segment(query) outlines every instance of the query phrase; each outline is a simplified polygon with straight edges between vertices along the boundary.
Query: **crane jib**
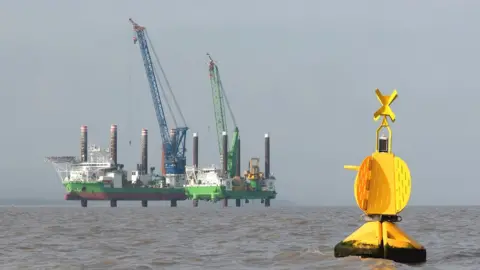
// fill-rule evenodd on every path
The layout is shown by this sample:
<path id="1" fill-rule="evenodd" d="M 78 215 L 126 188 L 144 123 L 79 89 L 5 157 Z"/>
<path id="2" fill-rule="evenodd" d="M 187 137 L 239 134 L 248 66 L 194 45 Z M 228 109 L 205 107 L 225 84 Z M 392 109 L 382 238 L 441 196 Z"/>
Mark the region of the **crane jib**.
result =
<path id="1" fill-rule="evenodd" d="M 137 32 L 137 37 L 138 39 L 142 57 L 143 59 L 147 77 L 149 84 L 152 97 L 153 101 L 154 108 L 156 113 L 158 123 L 159 123 L 162 140 L 165 143 L 170 142 L 169 132 L 164 112 L 157 83 L 157 80 L 153 65 L 147 43 L 144 34 L 143 30 Z"/>
<path id="2" fill-rule="evenodd" d="M 163 87 L 155 70 L 154 63 L 151 56 L 146 33 L 145 28 L 138 25 L 130 19 L 130 21 L 133 25 L 136 36 L 133 41 L 138 44 L 140 49 L 149 86 L 158 124 L 159 124 L 163 147 L 165 162 L 164 162 L 166 174 L 185 174 L 186 157 L 185 156 L 186 150 L 185 146 L 186 140 L 187 127 L 177 127 L 169 130 L 166 119 L 164 109 L 162 102 L 161 93 L 164 94 Z M 164 73 L 162 68 L 163 79 L 167 81 Z M 169 106 L 168 100 L 165 100 L 166 104 Z M 166 86 L 170 87 L 168 81 Z M 155 51 L 153 51 L 155 57 Z"/>
<path id="3" fill-rule="evenodd" d="M 232 121 L 235 127 L 233 134 L 230 148 L 228 152 L 227 163 L 227 168 L 229 176 L 231 177 L 235 176 L 237 163 L 236 161 L 238 148 L 239 132 L 232 110 L 228 101 L 221 79 L 218 67 L 208 53 L 206 54 L 210 57 L 209 68 L 209 73 L 213 99 L 215 120 L 216 126 L 218 147 L 220 155 L 222 155 L 222 133 L 228 131 L 226 116 L 226 111 L 225 104 L 226 104 Z"/>

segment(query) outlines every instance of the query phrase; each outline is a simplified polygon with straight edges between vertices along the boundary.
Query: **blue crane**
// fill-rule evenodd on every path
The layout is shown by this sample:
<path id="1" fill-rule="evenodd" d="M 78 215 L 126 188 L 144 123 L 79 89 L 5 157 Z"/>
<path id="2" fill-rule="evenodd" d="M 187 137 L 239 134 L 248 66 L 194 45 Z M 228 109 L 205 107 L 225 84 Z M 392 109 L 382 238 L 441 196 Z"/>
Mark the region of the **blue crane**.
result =
<path id="1" fill-rule="evenodd" d="M 186 135 L 188 128 L 185 124 L 185 120 L 181 111 L 177 103 L 169 82 L 149 38 L 145 27 L 139 25 L 130 18 L 129 21 L 132 23 L 135 34 L 134 39 L 134 44 L 138 43 L 144 64 L 145 70 L 149 85 L 156 115 L 159 126 L 162 139 L 163 156 L 162 173 L 168 178 L 169 175 L 182 177 L 185 173 L 186 157 L 185 155 L 186 151 Z M 176 119 L 166 95 L 165 90 L 169 92 L 178 111 L 184 126 L 178 127 Z M 164 103 L 166 104 L 174 123 L 175 127 L 169 130 L 162 102 L 162 95 L 164 98 Z M 163 83 L 157 75 L 155 65 L 156 63 L 162 73 Z M 152 61 L 150 51 L 152 52 L 156 62 Z"/>

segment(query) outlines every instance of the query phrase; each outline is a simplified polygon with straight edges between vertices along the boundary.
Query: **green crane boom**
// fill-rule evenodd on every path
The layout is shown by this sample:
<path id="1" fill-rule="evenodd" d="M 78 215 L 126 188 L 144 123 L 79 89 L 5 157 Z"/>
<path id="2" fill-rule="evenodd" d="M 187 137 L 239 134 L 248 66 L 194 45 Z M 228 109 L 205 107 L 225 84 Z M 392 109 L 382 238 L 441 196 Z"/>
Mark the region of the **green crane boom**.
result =
<path id="1" fill-rule="evenodd" d="M 225 92 L 222 83 L 218 67 L 208 53 L 207 54 L 210 60 L 209 65 L 210 83 L 211 85 L 214 109 L 219 153 L 222 157 L 222 131 L 228 132 L 225 109 L 225 105 L 226 103 L 233 125 L 235 126 L 231 140 L 231 145 L 228 152 L 227 163 L 228 177 L 234 177 L 237 169 L 237 156 L 239 136 L 239 130 Z"/>

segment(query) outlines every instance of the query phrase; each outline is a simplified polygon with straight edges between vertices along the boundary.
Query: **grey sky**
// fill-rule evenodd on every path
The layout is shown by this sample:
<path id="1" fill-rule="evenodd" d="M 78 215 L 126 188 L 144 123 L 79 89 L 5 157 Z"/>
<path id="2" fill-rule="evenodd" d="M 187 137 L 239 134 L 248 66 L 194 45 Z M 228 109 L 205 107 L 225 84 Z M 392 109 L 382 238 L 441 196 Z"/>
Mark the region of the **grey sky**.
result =
<path id="1" fill-rule="evenodd" d="M 476 105 L 479 96 L 477 79 L 480 42 L 477 28 L 480 16 L 479 1 L 367 1 L 287 1 L 283 0 L 247 1 L 69 1 L 4 1 L 0 2 L 0 113 L 2 121 L 0 169 L 3 173 L 0 196 L 63 197 L 64 190 L 50 165 L 43 163 L 43 157 L 50 155 L 79 155 L 79 125 L 89 125 L 89 142 L 107 146 L 110 123 L 119 124 L 119 161 L 131 168 L 140 160 L 139 145 L 141 127 L 150 130 L 150 162 L 160 164 L 160 153 L 153 148 L 160 145 L 159 131 L 138 48 L 132 41 L 133 34 L 127 18 L 132 17 L 148 29 L 190 128 L 188 143 L 190 151 L 192 131 L 200 135 L 200 162 L 206 165 L 217 161 L 212 102 L 209 85 L 206 52 L 210 52 L 217 61 L 241 132 L 243 165 L 252 154 L 263 158 L 263 134 L 270 131 L 272 139 L 272 170 L 278 177 L 279 198 L 310 204 L 353 205 L 353 172 L 343 170 L 343 164 L 357 164 L 374 150 L 375 129 L 379 123 L 373 122 L 373 113 L 380 106 L 373 92 L 377 87 L 387 94 L 397 87 L 400 96 L 392 107 L 398 118 L 394 126 L 394 152 L 409 163 L 413 178 L 412 204 L 479 204 L 478 155 L 480 148 L 475 120 L 480 111 Z"/>

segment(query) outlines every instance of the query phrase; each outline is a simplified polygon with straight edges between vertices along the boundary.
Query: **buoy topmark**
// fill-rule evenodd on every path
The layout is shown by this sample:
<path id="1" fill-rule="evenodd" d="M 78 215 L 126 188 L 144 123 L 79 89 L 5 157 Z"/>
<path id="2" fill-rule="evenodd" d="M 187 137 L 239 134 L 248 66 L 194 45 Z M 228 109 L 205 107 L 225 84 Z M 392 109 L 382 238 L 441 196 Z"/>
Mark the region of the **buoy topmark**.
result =
<path id="1" fill-rule="evenodd" d="M 359 208 L 364 212 L 366 223 L 334 247 L 334 257 L 357 256 L 375 258 L 382 258 L 404 263 L 420 263 L 426 261 L 426 249 L 394 224 L 402 220 L 398 214 L 407 206 L 411 192 L 411 176 L 407 163 L 392 153 L 392 132 L 387 118 L 394 122 L 396 117 L 390 106 L 398 95 L 395 89 L 390 96 L 385 96 L 376 88 L 376 95 L 382 106 L 374 114 L 374 121 L 379 120 L 382 116 L 382 121 L 376 132 L 376 147 L 375 152 L 365 158 L 360 166 L 347 165 L 343 168 L 357 171 L 354 187 L 355 200 Z M 379 136 L 381 129 L 387 129 L 388 136 Z"/>

